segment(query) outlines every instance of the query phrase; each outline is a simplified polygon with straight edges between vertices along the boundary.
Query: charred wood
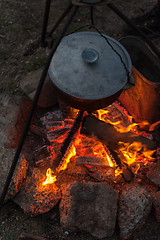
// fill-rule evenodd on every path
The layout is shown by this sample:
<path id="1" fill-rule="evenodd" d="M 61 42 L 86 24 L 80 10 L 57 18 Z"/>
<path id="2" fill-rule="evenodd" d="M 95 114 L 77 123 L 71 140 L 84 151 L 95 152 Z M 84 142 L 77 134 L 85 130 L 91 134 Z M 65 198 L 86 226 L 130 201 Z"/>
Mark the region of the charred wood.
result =
<path id="1" fill-rule="evenodd" d="M 59 151 L 59 152 L 54 160 L 52 168 L 53 168 L 55 172 L 57 171 L 59 166 L 62 164 L 63 160 L 63 158 L 64 158 L 67 151 L 68 150 L 69 150 L 71 144 L 80 127 L 81 127 L 82 121 L 84 117 L 85 113 L 84 111 L 79 111 L 79 112 L 76 117 L 73 124 L 67 134 L 63 142 Z"/>
<path id="2" fill-rule="evenodd" d="M 118 168 L 121 169 L 122 173 L 122 176 L 125 181 L 125 182 L 129 182 L 134 178 L 134 174 L 127 164 L 123 162 L 123 159 L 124 155 L 123 157 L 121 153 L 121 155 L 115 151 L 111 149 L 109 149 L 110 152 L 115 161 Z"/>
<path id="3" fill-rule="evenodd" d="M 130 144 L 134 142 L 139 142 L 143 145 L 147 147 L 147 149 L 152 150 L 156 148 L 158 146 L 157 145 L 156 141 L 151 140 L 143 137 L 144 136 L 136 135 L 135 133 L 131 132 L 121 133 L 116 130 L 113 125 L 104 122 L 100 120 L 93 116 L 89 115 L 84 118 L 81 130 L 81 133 L 86 135 L 89 136 L 94 136 L 96 137 L 104 144 L 110 149 L 117 150 L 121 147 L 120 146 L 119 142 L 130 143 Z"/>
<path id="4" fill-rule="evenodd" d="M 93 166 L 108 167 L 109 167 L 108 163 L 106 162 L 105 158 L 102 158 L 94 156 L 80 156 L 76 158 L 76 164 L 77 166 L 81 165 L 86 166 L 84 165 Z"/>
<path id="5" fill-rule="evenodd" d="M 134 132 L 121 133 L 116 130 L 113 125 L 104 122 L 91 115 L 87 115 L 84 119 L 81 131 L 81 133 L 86 135 L 89 136 L 93 136 L 97 138 L 105 145 L 106 145 L 110 153 L 115 161 L 115 167 L 121 169 L 123 178 L 126 182 L 130 182 L 134 177 L 134 173 L 133 172 L 126 162 L 123 153 L 119 150 L 121 146 L 120 142 L 128 143 L 139 142 L 150 150 L 154 149 L 157 145 L 157 143 L 156 142 L 135 134 Z"/>

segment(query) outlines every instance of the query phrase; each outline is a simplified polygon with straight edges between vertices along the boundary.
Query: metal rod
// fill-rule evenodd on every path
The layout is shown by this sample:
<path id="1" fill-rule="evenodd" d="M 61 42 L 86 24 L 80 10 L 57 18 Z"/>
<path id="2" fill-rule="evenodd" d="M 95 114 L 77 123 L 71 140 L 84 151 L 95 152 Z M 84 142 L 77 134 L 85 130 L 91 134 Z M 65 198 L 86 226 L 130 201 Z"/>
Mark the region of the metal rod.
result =
<path id="1" fill-rule="evenodd" d="M 47 45 L 46 41 L 45 40 L 47 28 L 49 15 L 50 10 L 51 0 L 46 0 L 45 10 L 44 14 L 43 23 L 41 37 L 41 45 L 42 47 L 46 47 Z"/>
<path id="2" fill-rule="evenodd" d="M 94 26 L 94 21 L 93 10 L 94 12 L 93 4 L 90 8 L 90 14 L 91 26 Z"/>
<path id="3" fill-rule="evenodd" d="M 131 27 L 139 34 L 137 35 L 140 35 L 143 40 L 147 43 L 156 56 L 160 59 L 160 52 L 150 39 L 140 30 L 132 23 L 130 19 L 119 10 L 113 3 L 109 3 L 108 6 L 121 18 Z"/>
<path id="4" fill-rule="evenodd" d="M 67 29 L 76 13 L 78 9 L 78 5 L 77 7 L 76 5 L 68 18 L 66 23 L 64 27 L 59 35 L 52 48 L 48 57 L 41 76 L 36 92 L 31 108 L 26 122 L 23 131 L 22 135 L 13 160 L 11 167 L 4 186 L 0 199 L 0 207 L 1 207 L 5 198 L 11 180 L 19 158 L 26 136 L 29 129 L 30 123 L 32 119 L 34 111 L 37 105 L 38 100 L 43 86 L 46 76 L 47 75 L 49 66 L 53 56 L 62 38 L 67 30 Z"/>
<path id="5" fill-rule="evenodd" d="M 72 9 L 73 5 L 74 4 L 70 3 L 69 4 L 66 9 L 57 21 L 51 30 L 48 35 L 51 36 L 53 33 L 57 28 L 62 21 L 70 11 Z"/>

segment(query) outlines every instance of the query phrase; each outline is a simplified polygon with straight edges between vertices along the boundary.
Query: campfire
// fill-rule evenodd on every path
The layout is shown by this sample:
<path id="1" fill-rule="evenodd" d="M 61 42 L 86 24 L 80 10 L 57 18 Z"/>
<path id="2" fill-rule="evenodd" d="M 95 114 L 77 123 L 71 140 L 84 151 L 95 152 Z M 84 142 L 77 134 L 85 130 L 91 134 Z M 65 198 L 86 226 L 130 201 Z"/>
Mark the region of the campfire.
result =
<path id="1" fill-rule="evenodd" d="M 156 162 L 156 158 L 153 156 L 156 151 L 155 147 L 156 145 L 152 140 L 151 142 L 152 136 L 139 128 L 145 126 L 151 125 L 146 121 L 142 123 L 133 123 L 133 119 L 122 106 L 116 102 L 105 109 L 101 109 L 90 115 L 86 113 L 85 119 L 81 131 L 78 131 L 72 139 L 69 147 L 66 152 L 64 157 L 61 161 L 61 165 L 58 170 L 58 172 L 66 169 L 69 162 L 74 157 L 76 166 L 85 166 L 90 170 L 94 167 L 113 168 L 116 176 L 123 173 L 123 169 L 128 168 L 133 176 L 139 171 L 148 171 L 152 165 Z M 42 124 L 46 129 L 46 135 L 52 146 L 48 148 L 52 155 L 52 163 L 53 163 L 59 148 L 63 142 L 69 130 L 74 122 L 73 118 L 67 118 L 63 120 L 62 111 L 58 111 L 52 112 L 41 118 Z M 46 174 L 47 178 L 44 184 L 49 184 L 56 181 L 56 176 L 53 177 L 54 172 L 48 167 Z M 106 130 L 102 136 L 98 131 L 101 124 L 105 131 L 108 127 L 110 132 L 116 133 L 117 136 L 112 137 L 107 135 L 107 131 Z M 123 135 L 119 140 L 119 133 L 125 133 L 124 143 L 123 140 Z M 153 124 L 149 127 L 153 130 Z M 128 142 L 125 142 L 128 134 Z M 112 139 L 107 140 L 108 136 Z M 77 110 L 73 109 L 74 113 Z"/>
<path id="2" fill-rule="evenodd" d="M 118 212 L 118 220 L 120 227 L 120 233 L 122 238 L 126 239 L 131 236 L 137 227 L 143 224 L 151 209 L 151 198 L 150 194 L 157 189 L 155 184 L 154 175 L 151 171 L 154 171 L 154 166 L 157 166 L 158 156 L 158 151 L 157 144 L 153 138 L 151 132 L 144 131 L 144 129 L 154 129 L 157 124 L 150 124 L 146 122 L 140 123 L 135 123 L 132 117 L 120 103 L 117 101 L 103 109 L 98 110 L 90 114 L 85 112 L 80 126 L 76 131 L 73 127 L 79 110 L 63 105 L 62 109 L 47 112 L 39 117 L 40 126 L 32 125 L 32 130 L 38 129 L 41 135 L 46 137 L 48 144 L 37 150 L 34 154 L 35 167 L 31 169 L 31 173 L 26 179 L 20 191 L 16 196 L 14 201 L 24 209 L 25 213 L 33 216 L 47 212 L 60 202 L 59 208 L 61 225 L 68 231 L 88 231 L 94 236 L 100 238 L 107 236 L 111 236 L 114 232 Z M 68 147 L 60 162 L 55 172 L 54 162 L 68 135 L 73 129 L 74 133 L 69 141 Z M 99 222 L 96 230 L 93 230 L 97 218 Z M 104 217 L 104 222 L 101 223 L 99 214 Z M 118 196 L 121 192 L 118 205 Z M 87 216 L 83 217 L 86 211 Z M 74 211 L 78 211 L 76 216 Z M 99 208 L 98 212 L 94 209 Z M 131 205 L 133 201 L 135 206 Z M 104 229 L 99 232 L 102 227 Z M 101 207 L 105 204 L 105 207 Z M 95 220 L 95 214 L 97 215 Z"/>

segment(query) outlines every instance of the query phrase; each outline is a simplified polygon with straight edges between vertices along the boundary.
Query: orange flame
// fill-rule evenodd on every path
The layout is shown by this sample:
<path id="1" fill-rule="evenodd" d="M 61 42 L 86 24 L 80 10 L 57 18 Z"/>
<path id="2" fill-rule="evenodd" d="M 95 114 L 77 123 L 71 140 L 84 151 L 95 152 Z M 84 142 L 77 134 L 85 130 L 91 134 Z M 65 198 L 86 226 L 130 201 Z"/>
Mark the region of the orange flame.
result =
<path id="1" fill-rule="evenodd" d="M 49 168 L 48 167 L 46 174 L 47 178 L 46 179 L 44 183 L 43 181 L 43 185 L 51 184 L 55 182 L 57 180 L 55 175 L 52 175 L 55 173 Z"/>
<path id="2" fill-rule="evenodd" d="M 67 167 L 68 163 L 69 163 L 71 158 L 76 155 L 76 149 L 74 145 L 71 145 L 70 149 L 68 150 L 65 156 L 62 164 L 58 170 L 58 171 L 65 170 Z"/>
<path id="3" fill-rule="evenodd" d="M 76 139 L 75 142 L 75 146 L 77 150 L 77 155 L 84 156 L 93 156 L 101 158 L 106 162 L 106 166 L 108 166 L 113 167 L 114 165 L 104 146 L 101 142 L 92 138 L 87 137 L 79 134 Z"/>
<path id="4" fill-rule="evenodd" d="M 114 165 L 111 159 L 107 153 L 106 154 L 106 159 L 108 162 L 110 167 L 114 167 Z"/>
<path id="5" fill-rule="evenodd" d="M 106 162 L 105 161 L 106 166 L 114 167 L 115 165 L 105 147 L 101 142 L 92 138 L 89 138 L 78 133 L 76 137 L 72 143 L 63 160 L 61 165 L 58 167 L 57 172 L 61 171 L 66 169 L 68 164 L 73 156 L 95 156 L 98 158 L 103 158 Z M 140 167 L 142 161 L 144 166 L 149 161 L 153 160 L 152 155 L 157 150 L 147 150 L 140 142 L 136 142 L 130 143 L 119 142 L 120 146 L 119 153 L 121 160 L 129 165 L 134 168 L 134 172 L 137 173 Z M 115 106 L 120 108 L 120 112 L 126 115 L 128 122 L 127 127 L 122 126 L 122 121 L 118 121 L 114 122 L 115 119 L 117 119 L 119 115 L 115 114 L 112 115 L 108 109 L 101 109 L 97 111 L 95 115 L 101 120 L 111 124 L 115 127 L 118 132 L 123 133 L 131 131 L 141 134 L 137 127 L 138 126 L 142 127 L 150 124 L 146 121 L 139 123 L 133 123 L 132 116 L 129 115 L 125 109 L 119 107 L 121 106 Z M 46 173 L 47 178 L 43 185 L 54 183 L 56 181 L 56 177 L 53 172 L 49 167 Z M 54 131 L 61 128 L 63 129 L 68 123 L 68 127 L 72 124 L 73 120 L 67 119 L 64 122 L 58 123 L 54 127 Z M 57 143 L 62 143 L 67 133 L 60 135 L 53 141 Z M 119 169 L 115 169 L 115 177 L 122 173 L 123 170 Z M 154 130 L 154 129 L 160 122 L 160 121 L 150 126 L 150 131 Z M 51 151 L 54 162 L 55 154 L 53 147 L 49 149 Z M 73 110 L 73 114 L 77 114 L 77 110 Z M 112 116 L 113 122 L 111 121 Z"/>
<path id="6" fill-rule="evenodd" d="M 107 115 L 109 111 L 104 109 L 99 109 L 98 111 L 97 109 L 98 119 L 99 119 L 103 121 L 105 121 Z"/>
<path id="7" fill-rule="evenodd" d="M 137 173 L 138 172 L 140 168 L 140 164 L 137 164 L 134 172 L 136 175 Z"/>
<path id="8" fill-rule="evenodd" d="M 152 157 L 153 153 L 157 150 L 147 150 L 146 147 L 139 142 L 134 142 L 131 144 L 127 143 L 119 142 L 122 146 L 121 146 L 120 150 L 125 158 L 122 160 L 125 162 L 129 165 L 130 165 L 137 161 L 137 160 L 140 161 L 140 160 L 144 162 L 144 164 L 146 160 L 151 160 L 154 158 Z"/>
<path id="9" fill-rule="evenodd" d="M 123 170 L 121 169 L 115 169 L 115 177 L 116 177 L 123 173 Z"/>
<path id="10" fill-rule="evenodd" d="M 122 121 L 113 122 L 109 120 L 107 116 L 108 116 L 109 111 L 104 109 L 99 109 L 98 111 L 97 109 L 98 119 L 109 123 L 113 125 L 121 124 L 119 123 Z"/>
<path id="11" fill-rule="evenodd" d="M 154 131 L 155 128 L 159 123 L 160 125 L 160 121 L 157 121 L 157 122 L 151 125 L 149 131 Z"/>
<path id="12" fill-rule="evenodd" d="M 134 168 L 135 175 L 137 173 L 140 168 L 141 163 L 145 166 L 148 162 L 153 160 L 154 158 L 152 157 L 153 153 L 157 150 L 147 150 L 146 147 L 139 142 L 133 142 L 132 144 L 128 143 L 120 142 L 121 148 L 119 149 L 119 153 L 118 153 L 121 159 L 121 161 L 127 163 L 128 165 L 132 165 Z M 132 116 L 130 116 L 126 110 L 122 107 L 115 103 L 113 103 L 114 106 L 119 109 L 119 111 L 127 117 L 129 126 L 125 127 L 123 125 L 122 126 L 123 122 L 121 124 L 121 121 L 113 122 L 109 120 L 110 114 L 111 113 L 107 110 L 103 109 L 98 110 L 97 113 L 99 119 L 108 123 L 112 124 L 118 132 L 122 133 L 126 133 L 127 132 L 132 131 L 139 135 L 143 135 L 144 137 L 151 138 L 150 134 L 147 133 L 138 129 L 137 127 L 143 128 L 145 126 L 149 126 L 149 122 L 145 121 L 144 121 L 140 123 L 133 123 Z M 151 125 L 149 131 L 153 131 L 156 126 L 160 123 L 160 121 L 157 122 Z M 115 176 L 118 176 L 121 172 L 119 169 L 115 169 Z M 113 119 L 117 117 L 115 115 Z"/>
<path id="13" fill-rule="evenodd" d="M 76 154 L 76 150 L 73 144 L 70 149 L 67 153 L 67 155 L 66 155 L 62 164 L 59 168 L 58 171 L 65 170 L 67 168 L 67 164 L 69 163 L 71 157 L 75 156 Z M 46 177 L 46 179 L 44 183 L 43 181 L 43 185 L 51 184 L 53 183 L 57 180 L 55 175 L 52 175 L 55 173 L 50 169 L 52 168 L 48 168 L 46 172 L 47 179 Z"/>
<path id="14" fill-rule="evenodd" d="M 122 125 L 119 129 L 119 127 L 116 127 L 116 130 L 121 133 L 125 133 L 131 131 L 132 129 L 133 131 L 135 127 L 138 126 L 142 127 L 145 126 L 149 125 L 150 124 L 146 121 L 145 121 L 141 123 L 133 123 L 126 128 L 122 127 Z"/>

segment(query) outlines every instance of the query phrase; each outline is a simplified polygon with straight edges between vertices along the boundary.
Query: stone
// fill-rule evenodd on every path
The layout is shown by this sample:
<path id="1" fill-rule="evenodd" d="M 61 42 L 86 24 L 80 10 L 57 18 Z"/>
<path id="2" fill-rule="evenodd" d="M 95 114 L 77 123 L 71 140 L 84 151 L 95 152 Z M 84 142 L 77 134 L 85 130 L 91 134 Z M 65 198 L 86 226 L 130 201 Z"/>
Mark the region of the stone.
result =
<path id="1" fill-rule="evenodd" d="M 159 187 L 160 187 L 160 161 L 158 161 L 157 164 L 154 165 L 147 175 L 148 178 L 155 184 Z"/>
<path id="2" fill-rule="evenodd" d="M 8 96 L 4 94 L 0 94 L 0 110 L 1 114 L 0 121 L 0 146 L 3 146 L 7 148 L 13 148 L 17 147 L 17 144 L 20 138 L 22 130 L 23 130 L 24 124 L 29 111 L 30 105 L 30 101 L 23 96 L 16 96 L 18 95 L 12 96 Z"/>
<path id="3" fill-rule="evenodd" d="M 52 83 L 50 79 L 49 75 L 47 75 L 41 92 L 37 105 L 40 107 L 44 108 L 48 108 L 53 106 L 57 104 L 58 102 L 56 93 Z M 28 97 L 32 100 L 33 100 L 37 89 L 38 84 L 40 80 L 43 69 L 41 68 L 37 70 L 28 74 L 25 79 L 21 82 L 20 86 L 21 88 Z"/>
<path id="4" fill-rule="evenodd" d="M 160 222 L 160 191 L 156 191 L 158 192 L 153 192 L 152 195 L 153 206 L 155 211 L 155 216 L 158 222 Z"/>
<path id="5" fill-rule="evenodd" d="M 38 168 L 33 168 L 32 171 L 31 175 L 28 174 L 19 192 L 14 199 L 14 202 L 20 206 L 24 211 L 25 214 L 30 216 L 34 216 L 45 213 L 52 209 L 57 204 L 61 197 L 61 190 L 57 187 L 55 183 L 44 185 L 43 184 L 43 183 L 46 179 L 46 175 L 41 172 Z"/>
<path id="6" fill-rule="evenodd" d="M 119 204 L 118 217 L 118 221 L 120 232 L 122 239 L 127 239 L 131 237 L 135 231 L 141 227 L 145 222 L 150 212 L 152 204 L 151 197 L 148 191 L 142 187 L 137 184 L 126 184 L 120 196 Z"/>
<path id="7" fill-rule="evenodd" d="M 11 198 L 12 198 L 17 194 L 21 187 L 22 183 L 26 176 L 28 167 L 28 163 L 24 156 L 20 155 L 20 157 L 18 161 L 12 178 L 11 181 L 5 200 L 6 201 Z M 15 150 L 11 149 L 3 148 L 5 147 L 0 147 L 0 167 L 1 171 L 0 178 L 0 194 L 1 196 L 7 177 L 15 154 Z"/>
<path id="8" fill-rule="evenodd" d="M 18 240 L 47 240 L 47 239 L 40 236 L 34 235 L 30 233 L 22 232 L 17 239 Z"/>
<path id="9" fill-rule="evenodd" d="M 99 239 L 106 237 L 110 237 L 113 235 L 115 228 L 117 214 L 118 192 L 112 188 L 109 184 L 103 182 L 99 183 L 91 182 L 86 183 L 84 182 L 74 182 L 67 185 L 63 185 L 61 189 L 62 189 L 62 198 L 60 204 L 60 222 L 63 228 L 67 231 L 84 231 L 88 232 L 93 236 Z"/>

